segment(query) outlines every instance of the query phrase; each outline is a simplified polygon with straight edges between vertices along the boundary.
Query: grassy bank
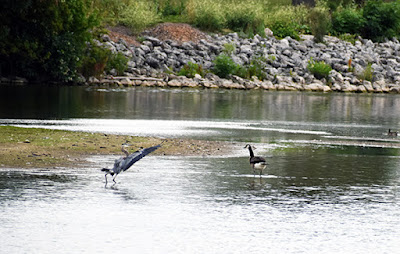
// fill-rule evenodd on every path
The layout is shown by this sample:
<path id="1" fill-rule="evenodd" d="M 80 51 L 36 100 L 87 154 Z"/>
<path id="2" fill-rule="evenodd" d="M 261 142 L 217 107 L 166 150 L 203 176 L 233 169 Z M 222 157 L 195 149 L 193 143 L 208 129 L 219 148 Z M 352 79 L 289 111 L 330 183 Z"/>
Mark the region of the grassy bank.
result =
<path id="1" fill-rule="evenodd" d="M 374 41 L 382 41 L 386 38 L 398 37 L 400 30 L 400 19 L 398 13 L 400 9 L 400 1 L 396 0 L 381 1 L 377 0 L 359 1 L 343 0 L 339 1 L 331 0 L 316 0 L 316 8 L 311 8 L 304 5 L 292 6 L 292 0 L 251 0 L 247 1 L 239 0 L 127 0 L 120 1 L 113 0 L 104 1 L 94 0 L 91 7 L 97 11 L 107 24 L 121 24 L 129 27 L 134 31 L 139 32 L 155 24 L 165 22 L 179 22 L 188 23 L 203 30 L 216 31 L 238 31 L 241 35 L 250 37 L 255 34 L 263 36 L 265 27 L 270 28 L 276 37 L 281 38 L 288 36 L 299 40 L 299 33 L 311 34 L 322 37 L 328 33 L 335 35 L 360 35 L 364 38 L 372 39 Z"/>
<path id="2" fill-rule="evenodd" d="M 171 155 L 200 156 L 215 155 L 227 153 L 231 149 L 229 144 L 222 142 L 215 142 L 185 139 L 164 139 L 149 137 L 143 137 L 119 135 L 107 135 L 99 133 L 91 133 L 54 130 L 31 128 L 22 128 L 10 126 L 0 126 L 0 167 L 47 168 L 62 166 L 79 166 L 86 162 L 85 158 L 91 155 L 111 155 L 122 156 L 121 149 L 121 144 L 126 143 L 130 144 L 129 151 L 133 152 L 142 147 L 152 146 L 163 142 L 162 147 L 153 153 L 156 155 Z"/>
<path id="3" fill-rule="evenodd" d="M 269 0 L 265 1 L 257 0 L 246 1 L 236 0 L 162 0 L 137 0 L 133 1 L 129 0 L 120 1 L 112 0 L 106 1 L 94 0 L 92 6 L 93 9 L 97 9 L 105 22 L 111 24 L 120 24 L 128 26 L 134 31 L 139 32 L 155 24 L 165 22 L 179 22 L 191 24 L 201 29 L 212 31 L 233 30 L 244 33 L 251 34 L 263 32 L 264 25 L 270 25 L 276 22 L 277 18 L 284 23 L 291 22 L 305 13 L 300 14 L 298 10 L 307 8 L 291 7 L 291 0 Z"/>

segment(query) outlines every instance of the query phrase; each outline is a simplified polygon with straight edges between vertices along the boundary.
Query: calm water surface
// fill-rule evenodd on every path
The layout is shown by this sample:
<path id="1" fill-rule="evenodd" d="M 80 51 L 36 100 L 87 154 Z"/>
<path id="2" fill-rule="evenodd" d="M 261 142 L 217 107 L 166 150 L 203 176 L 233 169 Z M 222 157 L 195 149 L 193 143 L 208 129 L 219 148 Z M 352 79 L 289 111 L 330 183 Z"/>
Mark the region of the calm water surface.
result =
<path id="1" fill-rule="evenodd" d="M 247 151 L 241 148 L 235 153 L 222 157 L 182 157 L 148 156 L 117 178 L 119 184 L 104 188 L 104 176 L 98 169 L 112 164 L 115 156 L 91 157 L 85 168 L 27 169 L 0 168 L 0 235 L 2 239 L 1 253 L 245 253 L 397 253 L 400 247 L 400 159 L 397 138 L 390 138 L 385 134 L 388 128 L 398 129 L 400 116 L 400 97 L 396 95 L 361 95 L 269 92 L 257 91 L 136 89 L 99 89 L 79 87 L 48 87 L 22 88 L 0 87 L 0 124 L 122 134 L 167 137 L 183 137 L 231 141 L 239 145 L 249 142 L 257 144 L 256 153 L 266 157 L 269 163 L 268 169 L 262 178 L 254 178 L 249 168 Z"/>

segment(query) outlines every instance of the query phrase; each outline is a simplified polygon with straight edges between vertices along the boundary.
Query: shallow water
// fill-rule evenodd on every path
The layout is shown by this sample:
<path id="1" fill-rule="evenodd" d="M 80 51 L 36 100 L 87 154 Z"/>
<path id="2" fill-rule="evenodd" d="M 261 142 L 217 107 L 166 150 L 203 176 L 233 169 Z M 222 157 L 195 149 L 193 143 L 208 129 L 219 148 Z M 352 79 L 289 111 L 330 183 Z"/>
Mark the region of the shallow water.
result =
<path id="1" fill-rule="evenodd" d="M 254 178 L 248 167 L 246 157 L 228 158 L 184 158 L 151 156 L 137 163 L 134 167 L 117 178 L 118 184 L 104 188 L 104 177 L 97 169 L 103 165 L 111 163 L 113 158 L 92 157 L 91 168 L 25 171 L 12 169 L 1 169 L 0 182 L 1 221 L 0 235 L 3 239 L 2 250 L 11 252 L 48 253 L 92 252 L 107 253 L 111 251 L 122 253 L 242 253 L 246 252 L 291 253 L 395 253 L 400 246 L 398 240 L 400 235 L 399 184 L 400 178 L 398 170 L 400 161 L 397 156 L 391 164 L 392 170 L 380 175 L 367 164 L 362 156 L 345 156 L 310 169 L 310 165 L 319 161 L 316 157 L 312 161 L 301 155 L 287 157 L 283 155 L 269 158 L 270 167 L 266 176 Z M 348 163 L 358 165 L 358 169 L 343 168 Z M 381 164 L 381 158 L 376 157 L 376 164 Z"/>
<path id="2" fill-rule="evenodd" d="M 269 165 L 263 177 L 254 176 L 248 165 L 248 152 L 243 149 L 223 157 L 188 157 L 148 156 L 117 177 L 118 184 L 104 187 L 104 176 L 98 169 L 112 165 L 115 156 L 91 157 L 85 168 L 35 169 L 31 170 L 0 168 L 0 235 L 2 239 L 1 252 L 9 253 L 133 253 L 387 253 L 397 253 L 400 246 L 400 154 L 397 148 L 398 140 L 385 135 L 386 129 L 398 126 L 400 97 L 391 95 L 364 96 L 297 93 L 272 93 L 256 91 L 176 90 L 150 89 L 95 90 L 52 87 L 52 97 L 42 95 L 37 99 L 39 92 L 31 93 L 16 92 L 20 105 L 13 105 L 6 111 L 4 101 L 0 100 L 0 123 L 31 127 L 40 127 L 166 137 L 184 137 L 231 141 L 238 144 L 250 142 L 256 144 L 256 154 L 266 157 Z M 1 89 L 0 97 L 12 94 Z M 30 105 L 35 107 L 24 111 Z"/>

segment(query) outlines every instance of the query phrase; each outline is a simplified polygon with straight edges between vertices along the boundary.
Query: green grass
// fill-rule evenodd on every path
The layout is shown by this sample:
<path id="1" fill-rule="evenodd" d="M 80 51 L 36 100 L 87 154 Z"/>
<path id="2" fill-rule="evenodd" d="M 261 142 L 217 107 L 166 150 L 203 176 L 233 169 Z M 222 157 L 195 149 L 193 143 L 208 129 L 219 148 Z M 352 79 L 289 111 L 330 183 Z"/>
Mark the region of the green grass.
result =
<path id="1" fill-rule="evenodd" d="M 346 33 L 355 34 L 360 34 L 365 38 L 376 40 L 386 37 L 390 38 L 399 34 L 400 20 L 399 15 L 394 15 L 400 11 L 400 5 L 398 1 L 383 2 L 375 1 L 366 1 L 366 5 L 358 6 L 347 0 L 343 6 L 337 6 L 337 1 L 331 0 L 322 0 L 318 1 L 314 12 L 304 5 L 292 6 L 290 0 L 161 0 L 93 0 L 91 5 L 92 11 L 98 13 L 107 24 L 120 24 L 130 27 L 134 32 L 139 32 L 155 24 L 165 22 L 179 22 L 188 23 L 206 31 L 229 32 L 234 31 L 239 33 L 243 36 L 251 37 L 257 33 L 261 36 L 265 27 L 270 28 L 279 39 L 288 36 L 298 39 L 300 33 L 310 34 L 312 32 L 317 37 L 317 41 L 322 41 L 323 35 L 327 33 L 338 35 Z"/>
<path id="2" fill-rule="evenodd" d="M 16 167 L 29 168 L 38 167 L 47 168 L 60 166 L 79 165 L 86 163 L 85 158 L 91 155 L 107 154 L 112 155 L 122 155 L 121 148 L 121 144 L 126 143 L 131 144 L 128 150 L 131 152 L 135 151 L 141 147 L 147 147 L 162 143 L 162 147 L 153 153 L 157 155 L 186 155 L 205 156 L 213 153 L 218 154 L 228 153 L 232 148 L 223 142 L 216 142 L 185 139 L 164 139 L 148 137 L 142 137 L 122 135 L 107 135 L 100 133 L 74 132 L 70 131 L 42 129 L 38 128 L 22 128 L 10 126 L 0 126 L 0 167 Z"/>
<path id="3" fill-rule="evenodd" d="M 32 128 L 21 128 L 10 126 L 0 126 L 0 166 L 20 166 L 18 167 L 43 166 L 48 167 L 68 164 L 72 161 L 79 161 L 79 157 L 83 155 L 96 154 L 116 154 L 120 153 L 121 143 L 129 142 L 136 145 L 132 149 L 153 144 L 159 143 L 159 140 L 136 137 L 116 135 L 106 135 L 99 133 L 90 133 Z"/>
<path id="4" fill-rule="evenodd" d="M 136 0 L 94 0 L 92 3 L 92 9 L 101 15 L 105 22 L 112 25 L 119 24 L 125 25 L 138 32 L 159 22 L 183 22 L 191 24 L 205 30 L 214 31 L 220 31 L 223 29 L 250 34 L 261 33 L 265 24 L 270 25 L 273 20 L 289 20 L 292 22 L 297 22 L 304 19 L 305 11 L 299 11 L 304 7 L 291 7 L 291 0 L 269 0 L 265 1 L 259 0 L 251 0 L 249 1 L 239 0 Z"/>

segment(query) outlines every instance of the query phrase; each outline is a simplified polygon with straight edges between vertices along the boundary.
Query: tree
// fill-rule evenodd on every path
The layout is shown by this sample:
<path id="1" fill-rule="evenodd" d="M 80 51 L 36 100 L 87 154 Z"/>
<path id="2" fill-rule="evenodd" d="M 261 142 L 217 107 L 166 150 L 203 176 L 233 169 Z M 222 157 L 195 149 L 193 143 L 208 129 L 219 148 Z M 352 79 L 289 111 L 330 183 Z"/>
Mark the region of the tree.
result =
<path id="1" fill-rule="evenodd" d="M 97 23 L 96 15 L 88 13 L 88 9 L 84 0 L 29 0 L 23 1 L 5 0 L 0 11 L 0 75 L 5 76 L 20 76 L 25 77 L 31 80 L 39 80 L 72 81 L 77 78 L 77 71 L 85 46 L 86 41 L 90 40 L 91 35 L 89 29 L 93 28 Z"/>

